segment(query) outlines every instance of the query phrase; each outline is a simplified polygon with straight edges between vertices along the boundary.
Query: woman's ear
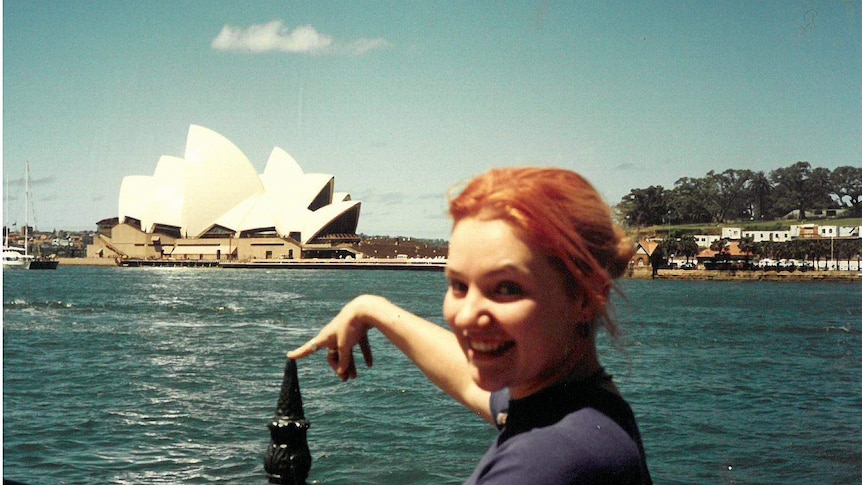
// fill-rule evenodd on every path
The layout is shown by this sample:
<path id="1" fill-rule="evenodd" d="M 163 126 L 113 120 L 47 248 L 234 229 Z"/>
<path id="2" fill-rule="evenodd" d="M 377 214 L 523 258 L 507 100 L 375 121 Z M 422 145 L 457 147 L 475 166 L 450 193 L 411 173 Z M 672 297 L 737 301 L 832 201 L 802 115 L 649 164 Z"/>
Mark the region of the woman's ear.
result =
<path id="1" fill-rule="evenodd" d="M 581 289 L 575 297 L 579 303 L 581 311 L 581 321 L 593 322 L 604 310 L 607 305 L 610 293 L 611 286 L 608 284 L 603 286 L 601 291 L 588 296 L 588 289 Z"/>

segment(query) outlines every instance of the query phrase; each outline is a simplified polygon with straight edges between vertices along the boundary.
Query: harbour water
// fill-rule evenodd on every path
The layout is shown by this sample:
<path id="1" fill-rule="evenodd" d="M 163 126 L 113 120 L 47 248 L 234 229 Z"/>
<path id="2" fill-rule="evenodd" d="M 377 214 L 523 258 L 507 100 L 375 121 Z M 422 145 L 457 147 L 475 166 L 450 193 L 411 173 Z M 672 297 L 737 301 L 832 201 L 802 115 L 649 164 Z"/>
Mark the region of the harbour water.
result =
<path id="1" fill-rule="evenodd" d="M 4 272 L 3 277 L 3 477 L 27 483 L 86 484 L 266 484 L 262 460 L 270 437 L 266 425 L 274 413 L 287 351 L 308 339 L 352 297 L 365 292 L 380 294 L 442 325 L 441 304 L 445 283 L 442 273 L 389 271 L 168 269 L 62 267 L 54 272 Z M 835 484 L 862 483 L 862 288 L 854 283 L 796 283 L 623 280 L 620 284 L 626 298 L 614 297 L 624 336 L 616 344 L 602 339 L 602 360 L 637 414 L 653 478 L 657 484 Z M 433 387 L 404 357 L 373 332 L 375 366 L 347 384 L 336 379 L 321 354 L 298 362 L 313 461 L 309 482 L 323 484 L 461 484 L 496 433 Z"/>

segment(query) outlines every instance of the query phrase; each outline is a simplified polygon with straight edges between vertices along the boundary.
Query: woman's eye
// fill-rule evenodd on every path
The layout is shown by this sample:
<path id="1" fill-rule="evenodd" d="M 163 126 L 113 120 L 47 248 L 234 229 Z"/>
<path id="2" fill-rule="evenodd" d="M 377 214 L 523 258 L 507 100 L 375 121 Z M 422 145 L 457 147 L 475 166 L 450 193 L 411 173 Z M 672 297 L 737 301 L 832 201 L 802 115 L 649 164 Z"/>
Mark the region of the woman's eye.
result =
<path id="1" fill-rule="evenodd" d="M 467 291 L 467 285 L 455 280 L 449 280 L 449 286 L 451 290 L 454 294 L 465 294 Z"/>
<path id="2" fill-rule="evenodd" d="M 497 293 L 502 296 L 515 296 L 523 294 L 523 290 L 520 285 L 512 282 L 505 282 L 498 285 L 497 289 Z"/>

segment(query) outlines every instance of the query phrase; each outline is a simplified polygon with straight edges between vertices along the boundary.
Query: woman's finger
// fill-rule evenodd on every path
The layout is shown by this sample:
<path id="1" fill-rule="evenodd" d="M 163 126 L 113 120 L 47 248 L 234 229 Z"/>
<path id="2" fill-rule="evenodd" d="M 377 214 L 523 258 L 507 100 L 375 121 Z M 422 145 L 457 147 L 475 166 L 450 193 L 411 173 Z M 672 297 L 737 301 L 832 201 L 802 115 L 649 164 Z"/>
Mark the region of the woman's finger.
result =
<path id="1" fill-rule="evenodd" d="M 330 366 L 334 372 L 338 373 L 338 368 L 339 358 L 337 350 L 331 348 L 327 350 L 327 361 Z"/>
<path id="2" fill-rule="evenodd" d="M 292 350 L 287 353 L 287 357 L 294 360 L 303 358 L 308 356 L 316 352 L 321 347 L 318 341 L 317 336 L 296 349 Z"/>
<path id="3" fill-rule="evenodd" d="M 373 356 L 370 344 L 368 339 L 368 335 L 366 334 L 360 339 L 359 344 L 363 357 L 365 363 L 368 368 L 372 367 L 373 363 Z"/>

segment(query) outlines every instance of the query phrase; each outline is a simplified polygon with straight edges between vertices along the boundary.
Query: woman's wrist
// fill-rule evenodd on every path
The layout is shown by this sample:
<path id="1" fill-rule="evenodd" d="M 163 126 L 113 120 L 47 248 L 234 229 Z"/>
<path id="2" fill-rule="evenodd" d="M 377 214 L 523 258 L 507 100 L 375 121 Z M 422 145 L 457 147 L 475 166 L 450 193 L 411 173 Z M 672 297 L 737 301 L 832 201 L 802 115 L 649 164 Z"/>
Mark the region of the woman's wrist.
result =
<path id="1" fill-rule="evenodd" d="M 388 314 L 392 313 L 390 307 L 395 307 L 388 300 L 380 296 L 375 295 L 365 294 L 357 297 L 351 302 L 354 321 L 360 322 L 367 328 L 378 328 L 389 318 Z"/>

